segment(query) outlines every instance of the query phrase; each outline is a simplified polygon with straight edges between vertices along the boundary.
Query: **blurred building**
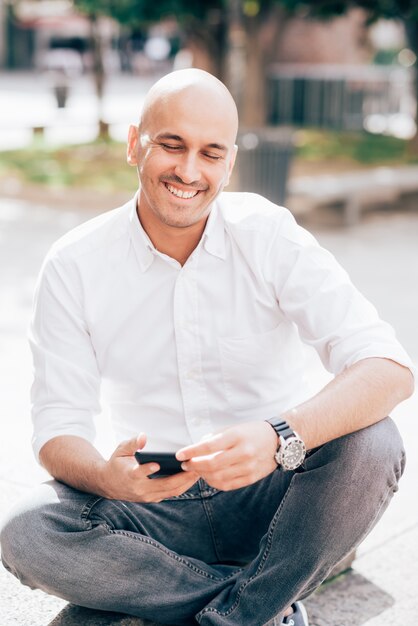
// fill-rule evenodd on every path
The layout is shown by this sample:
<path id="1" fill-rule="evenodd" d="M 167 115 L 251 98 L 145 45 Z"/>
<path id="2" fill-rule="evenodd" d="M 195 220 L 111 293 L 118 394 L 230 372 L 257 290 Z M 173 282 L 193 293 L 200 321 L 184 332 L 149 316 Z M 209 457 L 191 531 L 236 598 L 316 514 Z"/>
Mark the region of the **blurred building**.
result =
<path id="1" fill-rule="evenodd" d="M 277 44 L 276 62 L 270 65 L 267 72 L 268 86 L 268 120 L 273 124 L 303 127 L 329 128 L 337 130 L 365 130 L 378 133 L 387 133 L 405 139 L 411 138 L 416 133 L 415 116 L 416 103 L 413 88 L 414 74 L 412 66 L 416 61 L 415 55 L 406 48 L 405 29 L 400 22 L 381 20 L 372 29 L 367 25 L 365 12 L 360 9 L 351 9 L 345 16 L 321 21 L 300 17 L 289 20 Z"/>
<path id="2" fill-rule="evenodd" d="M 32 67 L 32 62 L 35 45 L 35 36 L 32 29 L 28 29 L 15 17 L 12 4 L 6 0 L 0 0 L 0 67 L 8 69 L 27 69 Z"/>
<path id="3" fill-rule="evenodd" d="M 373 52 L 369 37 L 369 29 L 366 25 L 365 12 L 360 9 L 351 9 L 346 15 L 325 20 L 321 20 L 299 17 L 288 20 L 279 41 L 277 43 L 276 60 L 283 63 L 338 64 L 361 64 L 368 63 L 372 60 Z"/>
<path id="4" fill-rule="evenodd" d="M 26 0 L 13 4 L 5 0 L 0 0 L 0 28 L 2 33 L 0 51 L 0 67 L 12 70 L 28 69 L 53 70 L 63 68 L 71 72 L 90 70 L 92 66 L 91 39 L 91 24 L 87 17 L 74 11 L 71 0 Z M 117 51 L 120 33 L 119 25 L 113 20 L 106 18 L 100 18 L 99 23 L 105 66 L 110 71 L 120 70 L 120 58 Z"/>

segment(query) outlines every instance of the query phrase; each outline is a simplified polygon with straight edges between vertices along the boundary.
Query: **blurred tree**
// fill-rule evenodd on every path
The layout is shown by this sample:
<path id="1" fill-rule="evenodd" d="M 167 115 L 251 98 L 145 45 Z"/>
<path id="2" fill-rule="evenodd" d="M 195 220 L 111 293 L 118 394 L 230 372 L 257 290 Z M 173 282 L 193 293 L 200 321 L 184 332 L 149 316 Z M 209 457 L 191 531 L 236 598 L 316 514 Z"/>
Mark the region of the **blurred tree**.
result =
<path id="1" fill-rule="evenodd" d="M 92 24 L 92 41 L 97 91 L 99 98 L 102 94 L 104 76 L 99 33 L 96 27 L 98 15 L 107 15 L 132 28 L 153 24 L 165 18 L 174 17 L 178 22 L 184 38 L 184 44 L 191 52 L 194 58 L 199 58 L 198 65 L 210 71 L 226 82 L 231 88 L 241 110 L 241 118 L 246 125 L 262 125 L 265 121 L 265 103 L 264 68 L 273 58 L 274 43 L 285 23 L 289 7 L 285 3 L 274 0 L 208 0 L 201 2 L 194 0 L 161 0 L 154 2 L 147 0 L 74 0 L 74 4 L 89 16 Z"/>
<path id="2" fill-rule="evenodd" d="M 418 55 L 418 0 L 206 0 L 202 2 L 195 0 L 161 0 L 154 2 L 147 0 L 74 0 L 75 4 L 89 15 L 94 25 L 98 14 L 111 16 L 121 23 L 133 27 L 157 22 L 167 17 L 175 17 L 184 33 L 186 46 L 193 50 L 205 51 L 205 61 L 201 55 L 199 65 L 211 71 L 227 83 L 238 103 L 243 126 L 260 126 L 266 122 L 266 101 L 265 68 L 274 58 L 277 41 L 291 16 L 298 13 L 307 17 L 326 19 L 342 15 L 354 6 L 365 9 L 370 23 L 379 18 L 398 19 L 405 23 L 411 49 Z M 93 34 L 98 94 L 103 88 L 103 65 L 100 59 L 100 42 L 95 28 Z M 418 97 L 418 76 L 416 81 Z"/>
<path id="3" fill-rule="evenodd" d="M 165 18 L 175 18 L 179 23 L 188 46 L 200 51 L 201 61 L 199 65 L 206 65 L 206 69 L 223 78 L 223 62 L 226 52 L 226 37 L 224 4 L 223 0 L 210 0 L 206 2 L 199 2 L 195 0 L 161 0 L 154 2 L 147 0 L 74 0 L 74 4 L 89 17 L 91 24 L 91 42 L 94 62 L 93 67 L 97 95 L 100 103 L 103 94 L 104 78 L 104 68 L 102 54 L 102 47 L 98 25 L 98 15 L 105 15 L 113 18 L 121 24 L 132 29 L 145 27 L 156 23 Z M 108 131 L 106 123 L 100 119 L 100 133 L 102 137 L 107 135 Z"/>

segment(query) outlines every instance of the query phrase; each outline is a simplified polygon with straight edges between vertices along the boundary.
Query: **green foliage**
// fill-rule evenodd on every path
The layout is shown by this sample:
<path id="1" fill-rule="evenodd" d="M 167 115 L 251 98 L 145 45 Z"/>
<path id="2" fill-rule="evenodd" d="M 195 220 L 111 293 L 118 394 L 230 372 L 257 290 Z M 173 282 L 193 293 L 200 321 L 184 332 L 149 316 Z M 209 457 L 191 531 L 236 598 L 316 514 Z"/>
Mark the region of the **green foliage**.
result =
<path id="1" fill-rule="evenodd" d="M 209 13 L 215 9 L 222 9 L 226 11 L 228 4 L 227 0 L 160 0 L 156 1 L 146 0 L 75 0 L 75 4 L 83 11 L 111 16 L 123 24 L 134 25 L 146 22 L 155 22 L 167 16 L 176 16 L 179 21 L 190 16 L 204 21 Z M 373 20 L 380 17 L 418 20 L 418 4 L 416 0 L 250 0 L 240 0 L 242 10 L 245 15 L 254 17 L 261 13 L 266 13 L 273 4 L 280 4 L 290 12 L 299 12 L 321 18 L 325 18 L 343 14 L 351 7 L 358 6 L 366 9 Z"/>
<path id="2" fill-rule="evenodd" d="M 115 142 L 98 140 L 92 143 L 80 145 L 55 148 L 47 146 L 41 141 L 37 140 L 28 149 L 3 152 L 0 164 L 0 178 L 7 179 L 16 178 L 20 181 L 53 187 L 88 187 L 111 191 L 120 190 L 134 190 L 137 183 L 135 170 L 126 164 L 126 150 L 125 145 Z"/>
<path id="3" fill-rule="evenodd" d="M 345 163 L 349 168 L 349 161 L 353 166 L 366 165 L 376 165 L 393 163 L 398 164 L 410 161 L 410 156 L 408 152 L 408 143 L 404 140 L 388 136 L 370 134 L 365 132 L 346 132 L 304 130 L 298 132 L 298 138 L 296 150 L 296 159 L 307 161 L 311 161 L 331 163 Z"/>
<path id="4" fill-rule="evenodd" d="M 226 8 L 224 0 L 206 0 L 204 3 L 197 0 L 159 0 L 155 1 L 145 0 L 75 0 L 75 4 L 83 11 L 89 14 L 101 14 L 111 16 L 122 24 L 133 26 L 143 24 L 157 22 L 166 17 L 174 16 L 180 21 L 185 18 L 192 16 L 197 19 L 204 20 L 210 10 Z"/>

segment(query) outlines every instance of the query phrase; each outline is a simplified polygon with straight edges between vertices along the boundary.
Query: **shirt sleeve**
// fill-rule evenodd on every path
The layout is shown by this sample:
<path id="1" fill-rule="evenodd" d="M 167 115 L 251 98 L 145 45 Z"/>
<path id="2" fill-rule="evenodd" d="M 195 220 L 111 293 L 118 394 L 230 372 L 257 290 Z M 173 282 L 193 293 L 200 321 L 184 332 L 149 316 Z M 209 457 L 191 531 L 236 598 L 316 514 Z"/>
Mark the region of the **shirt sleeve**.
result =
<path id="1" fill-rule="evenodd" d="M 274 241 L 269 251 L 266 270 L 273 282 L 279 304 L 286 317 L 296 324 L 302 341 L 315 348 L 325 368 L 336 375 L 359 360 L 374 357 L 388 358 L 408 367 L 414 374 L 414 367 L 407 353 L 397 340 L 393 328 L 379 317 L 376 309 L 352 283 L 346 271 L 341 267 L 332 254 L 320 246 L 312 235 L 296 224 L 294 218 L 289 214 L 282 225 L 279 236 Z"/>
<path id="2" fill-rule="evenodd" d="M 45 263 L 40 276 L 35 294 L 34 309 L 29 338 L 34 364 L 34 380 L 31 393 L 33 428 L 33 447 L 36 458 L 39 459 L 39 451 L 48 440 L 59 435 L 74 435 L 93 441 L 95 434 L 93 416 L 100 412 L 100 377 L 93 347 L 83 313 L 82 290 L 75 265 L 70 262 L 64 263 L 56 256 L 50 256 Z"/>

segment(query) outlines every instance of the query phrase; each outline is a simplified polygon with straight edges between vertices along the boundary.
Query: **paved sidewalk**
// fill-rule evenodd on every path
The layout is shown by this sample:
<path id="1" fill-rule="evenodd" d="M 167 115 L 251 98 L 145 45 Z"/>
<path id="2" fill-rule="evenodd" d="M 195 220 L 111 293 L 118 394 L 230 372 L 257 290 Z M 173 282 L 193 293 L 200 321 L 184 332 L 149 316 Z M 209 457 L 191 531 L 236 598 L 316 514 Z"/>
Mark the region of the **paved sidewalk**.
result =
<path id="1" fill-rule="evenodd" d="M 29 317 L 35 278 L 48 247 L 60 234 L 93 215 L 92 211 L 75 211 L 30 204 L 25 201 L 0 199 L 0 416 L 2 427 L 0 442 L 0 514 L 4 514 L 15 500 L 46 476 L 34 462 L 30 447 L 29 389 L 31 377 L 31 363 L 26 340 L 26 329 Z M 399 491 L 386 514 L 359 550 L 353 571 L 322 587 L 307 603 L 312 626 L 401 626 L 418 624 L 418 506 L 416 492 L 418 469 L 418 399 L 416 395 L 396 409 L 394 416 L 404 437 L 408 455 L 407 469 Z M 367 216 L 361 224 L 351 229 L 320 230 L 316 232 L 320 241 L 331 250 L 348 270 L 354 281 L 376 305 L 382 316 L 394 325 L 414 360 L 418 364 L 418 213 L 389 214 L 376 212 Z M 119 615 L 85 610 L 69 606 L 63 601 L 23 587 L 0 566 L 0 626 L 92 626 L 107 625 L 140 626 L 141 620 Z M 319 386 L 327 377 L 318 366 L 317 359 L 310 355 L 312 374 Z"/>
<path id="2" fill-rule="evenodd" d="M 94 140 L 98 130 L 97 122 L 98 108 L 93 79 L 88 75 L 79 76 L 70 83 L 68 100 L 64 109 L 58 109 L 53 90 L 53 82 L 47 74 L 28 72 L 0 72 L 0 100 L 2 104 L 2 115 L 0 119 L 0 150 L 20 148 L 30 144 L 33 137 L 33 128 L 45 128 L 44 135 L 48 144 L 52 145 L 81 143 Z M 151 86 L 160 76 L 159 72 L 145 76 L 138 76 L 126 74 L 116 74 L 108 76 L 105 83 L 103 101 L 101 107 L 102 116 L 110 126 L 111 137 L 117 140 L 125 141 L 129 124 L 136 121 L 146 93 Z"/>

